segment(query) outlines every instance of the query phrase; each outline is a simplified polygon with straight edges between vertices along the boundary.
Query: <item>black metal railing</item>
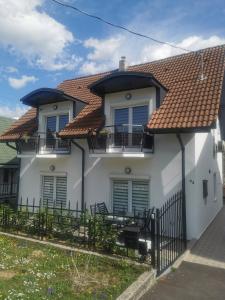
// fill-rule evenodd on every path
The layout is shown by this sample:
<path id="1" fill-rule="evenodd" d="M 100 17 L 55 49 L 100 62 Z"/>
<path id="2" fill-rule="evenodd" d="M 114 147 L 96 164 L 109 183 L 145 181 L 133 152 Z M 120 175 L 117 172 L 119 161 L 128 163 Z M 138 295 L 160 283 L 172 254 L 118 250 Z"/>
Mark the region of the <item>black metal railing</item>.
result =
<path id="1" fill-rule="evenodd" d="M 90 249 L 127 256 L 133 259 L 144 258 L 149 258 L 144 262 L 149 262 L 156 270 L 158 275 L 162 274 L 182 254 L 186 248 L 186 243 L 184 233 L 183 199 L 182 192 L 178 192 L 171 197 L 161 208 L 156 209 L 152 208 L 132 215 L 111 213 L 106 210 L 102 211 L 97 209 L 97 204 L 91 207 L 91 213 L 85 208 L 83 211 L 78 208 L 78 203 L 76 203 L 76 207 L 72 210 L 69 201 L 69 205 L 66 209 L 63 203 L 56 205 L 56 201 L 50 206 L 47 200 L 44 206 L 41 200 L 36 203 L 35 199 L 23 201 L 13 210 L 7 205 L 0 204 L 0 230 L 8 232 L 13 232 L 19 235 L 29 235 L 35 238 L 53 240 L 60 242 L 65 242 Z"/>
<path id="2" fill-rule="evenodd" d="M 30 201 L 28 199 L 23 203 L 18 204 L 17 208 L 13 210 L 7 205 L 0 205 L 0 230 L 8 232 L 13 232 L 19 235 L 28 235 L 35 238 L 53 240 L 61 242 L 63 241 L 72 244 L 76 244 L 77 247 L 81 246 L 87 248 L 105 252 L 118 254 L 124 256 L 128 256 L 133 259 L 139 259 L 134 250 L 139 250 L 141 256 L 148 255 L 151 259 L 151 252 L 147 247 L 143 247 L 147 242 L 151 240 L 151 226 L 148 212 L 142 212 L 142 215 L 123 216 L 114 214 L 102 214 L 98 213 L 92 214 L 87 210 L 81 211 L 78 207 L 77 202 L 75 209 L 71 209 L 69 203 L 69 207 L 65 208 L 62 203 L 57 206 L 55 201 L 53 205 L 48 205 L 48 201 L 43 205 L 42 201 L 37 203 L 34 199 Z"/>
<path id="3" fill-rule="evenodd" d="M 2 183 L 4 184 L 0 184 L 0 197 L 7 196 L 16 196 L 17 192 L 17 183 Z"/>
<path id="4" fill-rule="evenodd" d="M 172 265 L 179 256 L 185 251 L 186 247 L 186 243 L 184 233 L 184 221 L 185 219 L 183 215 L 183 198 L 182 193 L 183 192 L 179 191 L 170 198 L 160 209 L 156 209 L 155 217 L 155 240 L 154 238 L 155 250 L 154 252 L 155 256 L 154 260 L 155 262 L 155 267 L 157 270 L 157 275 L 162 274 L 168 267 Z"/>
<path id="5" fill-rule="evenodd" d="M 42 134 L 37 136 L 27 138 L 27 139 L 23 138 L 18 141 L 17 144 L 17 150 L 18 154 L 28 153 L 47 154 L 70 154 L 71 150 L 71 144 L 69 140 L 63 140 L 60 138 L 55 137 L 51 135 L 52 136 L 44 135 L 46 134 Z"/>
<path id="6" fill-rule="evenodd" d="M 145 130 L 144 126 L 140 125 L 130 125 L 124 124 L 126 125 L 121 125 L 107 126 L 99 132 L 90 133 L 88 137 L 88 141 L 90 152 L 113 152 L 130 151 L 145 152 L 149 152 L 154 153 L 154 136 Z"/>

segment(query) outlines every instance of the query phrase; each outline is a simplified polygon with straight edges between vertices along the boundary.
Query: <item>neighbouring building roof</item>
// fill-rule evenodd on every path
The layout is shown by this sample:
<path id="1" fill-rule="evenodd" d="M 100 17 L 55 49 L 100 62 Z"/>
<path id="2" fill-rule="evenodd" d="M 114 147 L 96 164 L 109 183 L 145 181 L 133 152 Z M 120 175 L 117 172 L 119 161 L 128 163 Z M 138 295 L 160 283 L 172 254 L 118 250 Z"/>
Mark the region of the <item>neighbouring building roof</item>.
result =
<path id="1" fill-rule="evenodd" d="M 152 62 L 128 67 L 128 71 L 138 72 L 151 73 L 158 82 L 168 90 L 161 105 L 153 114 L 148 124 L 148 128 L 153 132 L 174 131 L 207 130 L 213 126 L 218 118 L 220 106 L 224 75 L 225 63 L 225 45 L 215 47 L 202 50 L 204 67 L 203 71 L 204 79 L 200 79 L 202 73 L 201 68 L 201 59 L 200 52 L 193 52 Z M 98 96 L 92 93 L 89 88 L 93 83 L 115 72 L 115 71 L 102 73 L 94 75 L 67 80 L 61 83 L 57 88 L 68 95 L 88 103 L 69 125 L 59 133 L 61 137 L 83 137 L 91 130 L 97 129 L 104 125 L 104 118 L 102 106 L 102 99 Z M 3 141 L 17 139 L 25 134 L 30 134 L 37 128 L 36 119 L 36 109 L 31 109 L 7 131 L 0 138 Z"/>
<path id="2" fill-rule="evenodd" d="M 16 166 L 19 164 L 19 160 L 16 156 L 16 151 L 10 148 L 5 144 L 1 143 L 0 146 L 0 167 L 12 166 Z M 0 134 L 4 132 L 4 130 L 11 126 L 14 120 L 12 119 L 0 116 Z"/>

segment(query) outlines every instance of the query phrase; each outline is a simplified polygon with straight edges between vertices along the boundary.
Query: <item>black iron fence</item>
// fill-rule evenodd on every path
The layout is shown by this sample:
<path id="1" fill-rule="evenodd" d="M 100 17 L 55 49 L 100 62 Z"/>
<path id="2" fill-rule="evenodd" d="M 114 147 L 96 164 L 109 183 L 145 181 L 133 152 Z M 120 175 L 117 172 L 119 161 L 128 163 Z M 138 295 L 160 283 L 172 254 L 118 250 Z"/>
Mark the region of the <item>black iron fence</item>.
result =
<path id="1" fill-rule="evenodd" d="M 31 204 L 27 199 L 26 203 L 20 204 L 15 210 L 6 205 L 0 205 L 0 229 L 7 232 L 13 232 L 19 235 L 28 235 L 43 240 L 43 239 L 54 240 L 60 242 L 67 242 L 70 244 L 74 244 L 78 247 L 83 247 L 109 253 L 113 253 L 124 256 L 128 256 L 131 258 L 138 259 L 149 256 L 151 262 L 151 248 L 146 246 L 151 239 L 151 231 L 150 216 L 147 211 L 137 215 L 127 216 L 112 214 L 97 214 L 91 215 L 87 210 L 83 211 L 79 210 L 77 205 L 76 209 L 64 208 L 63 203 L 58 207 L 54 206 L 49 206 L 47 202 L 45 206 L 40 203 L 36 204 L 34 199 Z"/>
<path id="2" fill-rule="evenodd" d="M 182 193 L 178 192 L 173 196 L 159 209 L 151 209 L 133 214 L 132 216 L 128 215 L 110 213 L 106 211 L 96 213 L 96 209 L 92 214 L 86 210 L 82 211 L 78 209 L 78 202 L 75 209 L 70 209 L 70 203 L 68 208 L 63 208 L 63 203 L 59 206 L 49 206 L 48 202 L 42 205 L 41 201 L 36 204 L 34 199 L 31 203 L 27 199 L 26 203 L 22 203 L 14 210 L 6 205 L 0 205 L 0 229 L 9 232 L 13 232 L 19 234 L 24 234 L 41 239 L 55 240 L 59 242 L 66 242 L 90 249 L 127 256 L 136 259 L 143 259 L 151 264 L 157 271 L 158 276 L 169 267 L 184 251 L 186 246 L 184 233 L 183 202 Z"/>
<path id="3" fill-rule="evenodd" d="M 155 217 L 155 236 L 154 240 L 155 246 L 154 256 L 155 266 L 157 270 L 157 275 L 159 275 L 165 271 L 168 267 L 172 265 L 175 261 L 184 251 L 186 247 L 186 238 L 184 235 L 185 219 L 183 215 L 183 201 L 182 192 L 180 191 L 172 196 L 160 209 L 156 209 Z"/>

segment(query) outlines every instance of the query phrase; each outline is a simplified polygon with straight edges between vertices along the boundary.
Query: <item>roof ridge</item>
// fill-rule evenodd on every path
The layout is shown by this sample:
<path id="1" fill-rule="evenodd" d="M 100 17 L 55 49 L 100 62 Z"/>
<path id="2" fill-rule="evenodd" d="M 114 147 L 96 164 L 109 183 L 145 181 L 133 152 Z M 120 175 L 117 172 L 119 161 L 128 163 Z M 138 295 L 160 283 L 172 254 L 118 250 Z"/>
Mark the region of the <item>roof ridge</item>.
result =
<path id="1" fill-rule="evenodd" d="M 190 55 L 195 54 L 202 51 L 206 51 L 210 49 L 221 48 L 225 48 L 225 44 L 220 44 L 222 45 L 218 45 L 200 49 L 199 50 L 191 51 L 188 53 L 184 53 L 171 56 L 164 58 L 146 62 L 132 65 L 128 66 L 128 69 L 139 66 L 148 65 L 153 64 L 157 62 L 165 62 L 172 59 L 176 59 L 176 58 Z M 93 77 L 102 75 L 114 72 L 118 70 L 119 69 L 113 69 L 111 70 L 110 70 L 102 72 L 89 75 L 85 75 L 69 79 L 66 79 L 61 82 L 60 82 L 58 86 L 65 82 L 70 81 Z"/>

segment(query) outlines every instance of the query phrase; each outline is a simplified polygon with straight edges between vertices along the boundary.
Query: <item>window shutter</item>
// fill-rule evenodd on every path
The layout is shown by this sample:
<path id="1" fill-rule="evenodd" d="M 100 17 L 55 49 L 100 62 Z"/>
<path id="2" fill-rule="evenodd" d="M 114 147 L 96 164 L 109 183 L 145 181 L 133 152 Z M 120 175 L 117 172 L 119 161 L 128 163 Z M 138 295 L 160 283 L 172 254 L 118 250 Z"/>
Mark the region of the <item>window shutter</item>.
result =
<path id="1" fill-rule="evenodd" d="M 133 107 L 133 119 L 132 121 L 133 125 L 146 125 L 148 121 L 148 105 L 143 105 L 145 106 L 141 106 Z"/>
<path id="2" fill-rule="evenodd" d="M 128 108 L 124 108 L 120 109 L 115 109 L 115 125 L 119 125 L 128 124 L 129 122 L 129 112 Z"/>
<path id="3" fill-rule="evenodd" d="M 62 203 L 62 207 L 66 208 L 67 198 L 67 177 L 56 177 L 56 206 L 60 208 Z"/>
<path id="4" fill-rule="evenodd" d="M 65 127 L 69 122 L 69 115 L 67 114 L 63 115 L 60 115 L 59 118 L 59 126 L 58 131 L 59 131 L 65 128 Z"/>
<path id="5" fill-rule="evenodd" d="M 132 210 L 141 211 L 145 210 L 143 209 L 148 209 L 149 205 L 149 185 L 148 181 L 132 181 Z"/>
<path id="6" fill-rule="evenodd" d="M 52 133 L 56 132 L 56 116 L 50 116 L 48 117 L 47 118 L 47 132 L 54 132 Z"/>
<path id="7" fill-rule="evenodd" d="M 46 206 L 48 202 L 48 206 L 52 206 L 53 205 L 54 189 L 54 177 L 52 176 L 42 176 L 42 195 L 43 205 Z"/>
<path id="8" fill-rule="evenodd" d="M 116 213 L 127 212 L 128 210 L 128 181 L 122 180 L 118 180 L 113 181 L 113 211 Z"/>

